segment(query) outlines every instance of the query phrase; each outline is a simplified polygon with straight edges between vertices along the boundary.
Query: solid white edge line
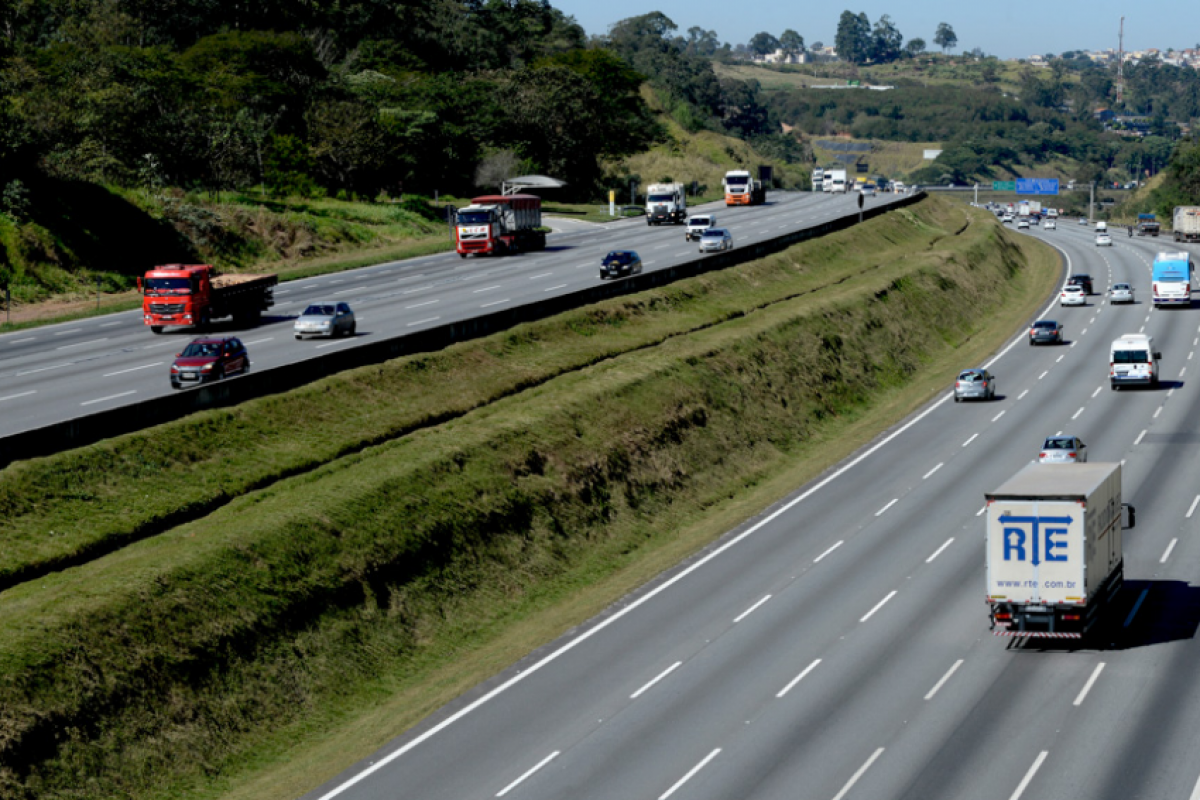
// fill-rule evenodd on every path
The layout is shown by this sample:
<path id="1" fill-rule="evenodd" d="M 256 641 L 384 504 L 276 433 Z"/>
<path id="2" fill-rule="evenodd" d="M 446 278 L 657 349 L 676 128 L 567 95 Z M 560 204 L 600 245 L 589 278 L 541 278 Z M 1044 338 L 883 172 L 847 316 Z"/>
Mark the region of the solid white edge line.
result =
<path id="1" fill-rule="evenodd" d="M 84 406 L 98 403 L 130 395 L 136 393 L 136 389 L 112 395 L 79 403 Z"/>
<path id="2" fill-rule="evenodd" d="M 660 796 L 658 800 L 665 800 L 673 794 L 678 789 L 682 786 L 721 752 L 721 748 L 716 748 L 707 756 L 695 766 L 670 788 Z"/>
<path id="3" fill-rule="evenodd" d="M 964 662 L 963 659 L 958 659 L 924 697 L 926 701 L 931 700 L 947 681 L 948 681 Z"/>
<path id="4" fill-rule="evenodd" d="M 1160 559 L 1160 563 L 1166 563 L 1174 549 L 1178 541 L 1178 538 L 1172 538 L 1165 551 Z"/>
<path id="5" fill-rule="evenodd" d="M 776 694 L 776 698 L 782 698 L 796 685 L 821 663 L 821 659 L 817 658 L 811 663 Z"/>
<path id="6" fill-rule="evenodd" d="M 109 377 L 123 374 L 144 369 L 151 368 L 163 365 L 166 362 L 154 362 L 156 363 L 120 370 L 115 372 L 103 374 L 103 377 Z"/>
<path id="7" fill-rule="evenodd" d="M 833 472 L 762 519 L 624 607 L 521 672 L 493 689 L 321 796 L 317 800 L 330 800 L 402 756 L 505 691 L 529 677 L 670 588 L 778 518 L 871 456 L 924 419 L 953 398 L 953 392 L 948 392 L 924 410 Z M 1019 334 L 993 358 L 982 366 L 988 368 L 1024 340 Z M 1042 319 L 1053 307 L 1052 300 L 1037 318 Z M 408 327 L 440 318 L 409 323 Z"/>
<path id="8" fill-rule="evenodd" d="M 852 776 L 833 800 L 842 800 L 846 796 L 861 777 L 883 753 L 886 748 L 880 747 L 874 751 L 874 752 L 867 760 Z"/>
<path id="9" fill-rule="evenodd" d="M 944 464 L 944 462 L 940 462 L 923 476 L 921 480 L 926 480 L 939 470 Z"/>
<path id="10" fill-rule="evenodd" d="M 1040 767 L 1048 755 L 1048 751 L 1041 751 L 1020 783 L 1008 800 L 1018 800 L 1024 792 Z"/>
<path id="11" fill-rule="evenodd" d="M 1149 588 L 1143 589 L 1138 598 L 1124 622 L 1123 627 L 1129 627 L 1148 594 Z"/>
<path id="12" fill-rule="evenodd" d="M 502 797 L 529 777 L 542 768 L 552 760 L 559 755 L 561 751 L 554 751 L 540 762 L 496 794 L 496 797 Z"/>
<path id="13" fill-rule="evenodd" d="M 860 619 L 860 623 L 868 620 L 889 601 L 897 594 L 898 590 L 893 590 L 886 596 L 861 618 Z"/>
<path id="14" fill-rule="evenodd" d="M 1105 666 L 1105 662 L 1099 662 L 1089 678 L 1073 702 L 1073 705 L 1077 707 L 1082 705 L 1087 695 L 1095 683 Z"/>
<path id="15" fill-rule="evenodd" d="M 844 540 L 840 540 L 831 546 L 814 559 L 812 563 L 819 563 L 820 561 L 843 545 Z"/>
<path id="16" fill-rule="evenodd" d="M 1189 800 L 1200 800 L 1200 778 L 1198 778 L 1196 783 L 1190 796 Z"/>
<path id="17" fill-rule="evenodd" d="M 898 498 L 894 498 L 891 500 L 875 513 L 875 516 L 878 517 L 884 513 L 891 507 L 898 502 Z"/>
<path id="18" fill-rule="evenodd" d="M 1198 504 L 1200 504 L 1200 495 L 1197 495 L 1194 499 L 1187 512 L 1185 518 L 1191 518 L 1193 514 L 1196 509 Z"/>
<path id="19" fill-rule="evenodd" d="M 630 695 L 630 699 L 636 699 L 641 695 L 682 665 L 682 661 L 676 661 L 675 663 Z"/>
<path id="20" fill-rule="evenodd" d="M 772 598 L 772 594 L 767 594 L 737 617 L 733 620 L 734 624 L 739 622 L 748 616 Z"/>
<path id="21" fill-rule="evenodd" d="M 937 550 L 926 559 L 926 563 L 930 563 L 934 560 L 946 549 L 954 542 L 954 537 L 950 537 L 947 541 L 940 546 Z"/>
<path id="22" fill-rule="evenodd" d="M 0 402 L 27 396 L 38 393 L 36 389 L 27 391 L 11 395 L 0 397 Z"/>

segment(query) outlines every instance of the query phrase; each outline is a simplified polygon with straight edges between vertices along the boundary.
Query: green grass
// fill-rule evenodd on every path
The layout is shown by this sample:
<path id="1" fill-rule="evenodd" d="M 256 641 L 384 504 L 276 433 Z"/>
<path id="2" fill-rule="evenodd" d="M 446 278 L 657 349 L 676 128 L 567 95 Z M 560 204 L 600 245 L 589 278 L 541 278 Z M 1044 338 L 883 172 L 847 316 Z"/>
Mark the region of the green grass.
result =
<path id="1" fill-rule="evenodd" d="M 986 215 L 942 200 L 928 201 L 758 262 L 568 314 L 434 354 L 347 373 L 303 390 L 5 470 L 2 515 L 16 508 L 28 534 L 2 540 L 33 553 L 60 534 L 75 547 L 94 535 L 91 521 L 53 535 L 33 521 L 85 517 L 110 530 L 158 515 L 183 507 L 178 491 L 194 483 L 220 502 L 155 535 L 5 592 L 0 651 L 0 797 L 64 797 L 81 789 L 91 796 L 293 798 L 497 669 L 562 632 L 843 456 L 941 389 L 962 363 L 975 363 L 1034 310 L 1058 279 L 1058 261 L 1047 248 L 1008 235 Z"/>

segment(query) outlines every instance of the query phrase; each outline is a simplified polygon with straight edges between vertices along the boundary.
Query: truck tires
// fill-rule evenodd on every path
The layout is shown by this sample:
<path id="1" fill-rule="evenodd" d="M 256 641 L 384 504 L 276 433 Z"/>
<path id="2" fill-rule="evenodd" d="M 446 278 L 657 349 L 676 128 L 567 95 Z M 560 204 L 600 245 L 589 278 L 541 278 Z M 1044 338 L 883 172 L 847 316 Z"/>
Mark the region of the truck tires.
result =
<path id="1" fill-rule="evenodd" d="M 158 325 L 153 325 L 149 327 L 153 334 L 160 334 L 163 332 L 164 326 Z"/>

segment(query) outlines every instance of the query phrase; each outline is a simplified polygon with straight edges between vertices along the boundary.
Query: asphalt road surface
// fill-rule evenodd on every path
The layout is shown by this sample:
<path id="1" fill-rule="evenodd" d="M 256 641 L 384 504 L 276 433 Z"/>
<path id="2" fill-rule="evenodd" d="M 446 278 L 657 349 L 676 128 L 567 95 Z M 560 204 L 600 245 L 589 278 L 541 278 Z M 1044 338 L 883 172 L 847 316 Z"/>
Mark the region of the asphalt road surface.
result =
<path id="1" fill-rule="evenodd" d="M 986 364 L 998 377 L 996 401 L 955 404 L 949 387 L 925 408 L 835 469 L 591 621 L 446 707 L 364 762 L 310 793 L 309 798 L 460 800 L 502 797 L 518 800 L 667 800 L 884 800 L 1200 798 L 1200 648 L 1195 637 L 1200 618 L 1199 395 L 1200 308 L 1151 310 L 1149 268 L 1155 251 L 1180 249 L 1167 240 L 1115 238 L 1112 248 L 1096 248 L 1090 230 L 1064 220 L 1058 230 L 1030 233 L 1062 249 L 1072 272 L 1091 272 L 1098 291 L 1084 308 L 1047 305 L 1044 316 L 1066 324 L 1066 344 L 1032 348 L 1021 330 Z M 1125 584 L 1102 647 L 1049 639 L 1020 646 L 989 634 L 985 601 L 983 496 L 1035 457 L 1044 436 L 1061 432 L 1081 436 L 1093 461 L 1124 461 L 1124 500 L 1137 506 L 1137 528 L 1126 533 Z M 1164 356 L 1160 389 L 1110 391 L 1106 347 L 1122 333 L 1150 332 Z M 629 242 L 651 258 L 667 257 L 680 234 L 639 230 Z M 581 244 L 557 269 L 589 272 L 601 247 Z M 1103 289 L 1120 280 L 1134 284 L 1137 303 L 1113 307 L 1104 302 Z M 797 197 L 770 210 L 798 215 L 824 207 L 817 198 Z M 523 265 L 517 278 L 532 282 L 535 272 Z M 509 297 L 512 282 L 490 296 Z"/>
<path id="2" fill-rule="evenodd" d="M 550 235 L 546 251 L 509 257 L 462 259 L 452 252 L 282 284 L 275 292 L 276 305 L 259 326 L 244 330 L 218 321 L 212 335 L 238 335 L 247 346 L 256 371 L 329 353 L 329 348 L 347 349 L 380 337 L 393 337 L 511 306 L 530 304 L 599 282 L 600 258 L 611 249 L 636 249 L 649 272 L 699 258 L 697 242 L 685 242 L 683 226 L 647 226 L 643 217 L 601 225 L 584 225 L 572 220 L 547 219 L 560 232 Z M 170 393 L 169 369 L 174 357 L 198 333 L 191 328 L 175 328 L 155 337 L 144 324 L 139 311 L 134 311 L 0 335 L 0 437 Z M 737 247 L 815 225 L 856 212 L 856 196 L 773 192 L 764 206 L 725 208 L 723 201 L 693 209 L 716 212 L 721 225 L 730 229 Z M 344 339 L 295 341 L 292 321 L 310 302 L 328 299 L 349 302 L 356 313 L 358 336 Z M 899 197 L 886 195 L 866 200 L 869 206 L 889 205 Z"/>

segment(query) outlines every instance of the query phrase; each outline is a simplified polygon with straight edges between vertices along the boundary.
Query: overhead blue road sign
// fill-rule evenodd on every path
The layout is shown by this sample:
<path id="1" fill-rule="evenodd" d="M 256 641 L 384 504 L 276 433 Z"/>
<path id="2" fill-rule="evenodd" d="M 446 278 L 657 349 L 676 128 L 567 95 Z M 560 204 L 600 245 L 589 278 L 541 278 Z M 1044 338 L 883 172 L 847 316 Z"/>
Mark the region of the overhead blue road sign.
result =
<path id="1" fill-rule="evenodd" d="M 1059 192 L 1059 183 L 1058 179 L 1021 178 L 1016 180 L 1016 194 L 1042 195 L 1057 195 Z"/>

